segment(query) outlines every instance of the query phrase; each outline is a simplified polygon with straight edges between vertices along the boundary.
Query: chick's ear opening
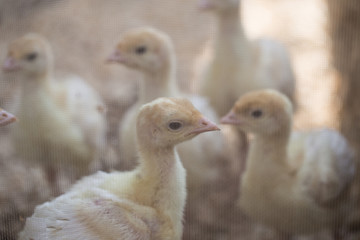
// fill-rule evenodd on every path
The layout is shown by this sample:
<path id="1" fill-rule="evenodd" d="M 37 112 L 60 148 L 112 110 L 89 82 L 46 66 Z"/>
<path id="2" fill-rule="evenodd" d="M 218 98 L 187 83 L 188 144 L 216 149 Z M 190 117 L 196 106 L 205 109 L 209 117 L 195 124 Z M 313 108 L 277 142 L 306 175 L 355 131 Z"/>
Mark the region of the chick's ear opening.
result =
<path id="1" fill-rule="evenodd" d="M 158 128 L 154 127 L 153 128 L 151 131 L 152 137 L 156 138 L 159 134 L 159 132 L 160 132 Z"/>

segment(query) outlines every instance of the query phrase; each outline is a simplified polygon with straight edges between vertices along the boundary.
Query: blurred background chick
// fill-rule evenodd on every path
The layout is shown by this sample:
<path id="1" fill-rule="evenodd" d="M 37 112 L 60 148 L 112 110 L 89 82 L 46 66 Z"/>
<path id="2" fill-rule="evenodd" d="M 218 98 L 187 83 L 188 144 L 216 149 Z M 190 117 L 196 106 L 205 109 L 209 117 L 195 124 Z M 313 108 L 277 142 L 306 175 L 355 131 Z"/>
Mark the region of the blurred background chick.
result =
<path id="1" fill-rule="evenodd" d="M 66 178 L 70 179 L 70 183 L 84 175 L 90 173 L 90 167 L 92 163 L 99 160 L 101 148 L 105 145 L 106 124 L 105 119 L 105 107 L 97 93 L 83 80 L 75 75 L 58 80 L 54 78 L 53 57 L 50 43 L 39 34 L 29 33 L 13 41 L 9 44 L 7 56 L 3 64 L 3 71 L 9 74 L 14 74 L 21 82 L 21 92 L 19 105 L 16 111 L 21 120 L 17 126 L 12 129 L 12 134 L 16 153 L 26 161 L 40 164 L 45 170 L 48 180 L 53 187 L 56 194 L 63 192 L 66 186 L 61 186 L 61 179 Z"/>
<path id="2" fill-rule="evenodd" d="M 108 61 L 120 64 L 131 69 L 141 72 L 143 76 L 140 86 L 138 100 L 126 113 L 120 127 L 120 151 L 122 160 L 128 167 L 133 168 L 137 163 L 137 159 L 135 139 L 135 126 L 137 114 L 141 106 L 159 97 L 184 97 L 189 99 L 194 105 L 198 109 L 206 116 L 214 121 L 220 121 L 214 110 L 206 98 L 196 95 L 187 94 L 179 90 L 175 74 L 177 66 L 174 47 L 171 40 L 168 35 L 154 28 L 148 27 L 144 27 L 130 30 L 123 34 L 112 54 L 109 56 Z M 208 135 L 203 135 L 191 141 L 180 144 L 177 148 L 187 171 L 188 187 L 191 189 L 217 177 L 218 173 L 216 166 L 212 166 L 220 158 L 225 154 L 222 153 L 224 141 L 222 134 L 213 133 Z"/>
<path id="3" fill-rule="evenodd" d="M 295 102 L 295 81 L 289 55 L 286 48 L 277 41 L 265 38 L 253 40 L 248 38 L 242 23 L 242 0 L 199 0 L 199 8 L 202 10 L 212 12 L 217 19 L 217 31 L 212 48 L 213 55 L 204 72 L 202 79 L 198 79 L 199 83 L 199 92 L 205 96 L 207 96 L 219 115 L 223 115 L 231 108 L 232 104 L 236 99 L 249 91 L 264 88 L 273 88 L 281 91 Z"/>

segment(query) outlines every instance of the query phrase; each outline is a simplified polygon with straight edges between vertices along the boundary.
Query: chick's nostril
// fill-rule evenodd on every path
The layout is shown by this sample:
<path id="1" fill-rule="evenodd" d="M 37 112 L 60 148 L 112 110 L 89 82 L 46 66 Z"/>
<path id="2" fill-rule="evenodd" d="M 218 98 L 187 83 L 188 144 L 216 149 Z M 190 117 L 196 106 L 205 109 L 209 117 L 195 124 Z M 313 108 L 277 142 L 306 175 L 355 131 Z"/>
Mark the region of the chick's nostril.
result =
<path id="1" fill-rule="evenodd" d="M 204 121 L 203 122 L 202 120 L 201 125 L 206 126 L 208 125 L 208 122 Z"/>

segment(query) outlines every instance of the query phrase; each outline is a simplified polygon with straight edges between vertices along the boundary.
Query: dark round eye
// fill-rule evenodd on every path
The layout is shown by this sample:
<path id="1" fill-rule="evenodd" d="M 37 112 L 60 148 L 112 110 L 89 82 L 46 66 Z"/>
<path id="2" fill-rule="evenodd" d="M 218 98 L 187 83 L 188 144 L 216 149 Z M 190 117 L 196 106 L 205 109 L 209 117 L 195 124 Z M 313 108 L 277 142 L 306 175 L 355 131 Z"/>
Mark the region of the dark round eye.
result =
<path id="1" fill-rule="evenodd" d="M 262 116 L 263 112 L 260 110 L 255 110 L 251 112 L 251 114 L 254 118 L 258 118 Z"/>
<path id="2" fill-rule="evenodd" d="M 37 56 L 37 53 L 32 53 L 28 54 L 25 56 L 26 60 L 31 61 L 35 60 Z"/>
<path id="3" fill-rule="evenodd" d="M 135 49 L 136 54 L 141 55 L 145 53 L 146 53 L 147 49 L 145 46 L 140 46 Z"/>
<path id="4" fill-rule="evenodd" d="M 180 122 L 170 122 L 168 126 L 171 130 L 178 130 L 182 127 L 182 123 Z"/>

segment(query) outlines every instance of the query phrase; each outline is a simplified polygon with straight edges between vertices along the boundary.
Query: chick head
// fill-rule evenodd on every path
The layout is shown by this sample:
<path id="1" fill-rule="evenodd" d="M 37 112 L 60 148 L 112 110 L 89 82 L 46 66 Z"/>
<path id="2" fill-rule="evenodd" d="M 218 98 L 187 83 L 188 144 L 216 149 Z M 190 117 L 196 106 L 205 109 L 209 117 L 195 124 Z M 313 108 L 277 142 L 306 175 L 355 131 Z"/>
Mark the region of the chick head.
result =
<path id="1" fill-rule="evenodd" d="M 159 147 L 169 147 L 190 139 L 203 132 L 220 130 L 216 125 L 216 124 L 205 118 L 192 104 L 189 100 L 182 98 L 159 98 L 151 102 L 142 106 L 137 117 L 137 133 L 138 139 L 147 140 L 149 145 L 154 144 Z"/>
<path id="2" fill-rule="evenodd" d="M 235 125 L 242 130 L 256 134 L 265 135 L 277 134 L 281 131 L 286 130 L 290 127 L 292 119 L 292 104 L 286 96 L 278 91 L 268 89 L 266 90 L 260 90 L 247 93 L 238 99 L 228 114 L 221 119 L 221 123 Z"/>
<path id="3" fill-rule="evenodd" d="M 239 4 L 240 0 L 199 0 L 198 5 L 201 10 L 214 11 L 214 12 L 223 13 L 227 12 L 230 10 L 235 10 L 237 11 L 239 7 Z"/>
<path id="4" fill-rule="evenodd" d="M 6 111 L 0 108 L 0 127 L 7 125 L 15 121 L 16 121 L 16 117 L 10 113 L 9 113 Z"/>
<path id="5" fill-rule="evenodd" d="M 124 65 L 130 68 L 146 72 L 158 72 L 170 67 L 171 62 L 174 61 L 174 52 L 172 43 L 169 37 L 164 33 L 149 27 L 144 27 L 131 30 L 125 33 L 119 41 L 115 50 L 108 58 L 106 62 L 116 62 Z"/>
<path id="6" fill-rule="evenodd" d="M 47 72 L 52 66 L 52 55 L 50 46 L 47 40 L 41 36 L 37 34 L 33 33 L 29 33 L 15 40 L 9 44 L 8 49 L 7 57 L 3 65 L 3 71 L 14 71 L 21 72 L 27 75 L 41 75 Z"/>

